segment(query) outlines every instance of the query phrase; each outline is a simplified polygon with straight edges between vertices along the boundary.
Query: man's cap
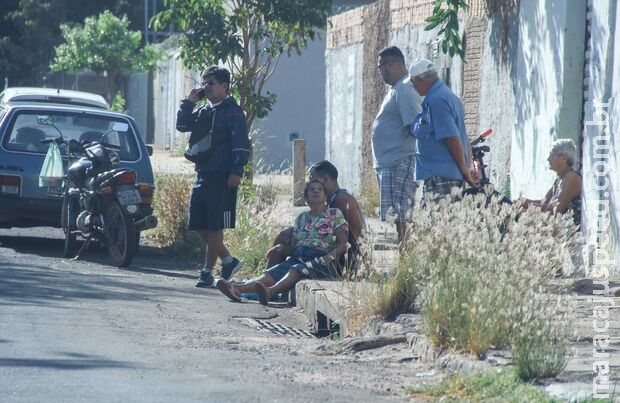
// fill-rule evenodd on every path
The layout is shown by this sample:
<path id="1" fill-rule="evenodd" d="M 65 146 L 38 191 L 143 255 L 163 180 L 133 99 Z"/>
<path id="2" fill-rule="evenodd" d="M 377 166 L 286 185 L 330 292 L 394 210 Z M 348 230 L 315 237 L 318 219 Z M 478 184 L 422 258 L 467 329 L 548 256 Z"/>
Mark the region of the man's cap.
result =
<path id="1" fill-rule="evenodd" d="M 430 60 L 423 58 L 418 58 L 410 65 L 409 70 L 409 77 L 404 81 L 407 83 L 411 81 L 411 79 L 424 73 L 431 71 L 436 71 L 436 67 Z"/>
<path id="2" fill-rule="evenodd" d="M 201 78 L 205 78 L 206 76 L 213 75 L 218 82 L 223 83 L 230 83 L 230 71 L 225 68 L 217 66 L 212 66 L 202 71 Z"/>

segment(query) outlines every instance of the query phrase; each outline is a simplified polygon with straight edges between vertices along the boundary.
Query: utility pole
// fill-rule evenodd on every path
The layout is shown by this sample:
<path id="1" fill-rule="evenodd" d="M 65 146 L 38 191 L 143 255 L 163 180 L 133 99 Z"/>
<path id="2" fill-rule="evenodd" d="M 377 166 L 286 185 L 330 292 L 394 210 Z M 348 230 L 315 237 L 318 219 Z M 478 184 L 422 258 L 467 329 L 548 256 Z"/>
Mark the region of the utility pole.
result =
<path id="1" fill-rule="evenodd" d="M 144 37 L 145 45 L 149 44 L 148 43 L 148 14 L 148 0 L 144 0 Z"/>

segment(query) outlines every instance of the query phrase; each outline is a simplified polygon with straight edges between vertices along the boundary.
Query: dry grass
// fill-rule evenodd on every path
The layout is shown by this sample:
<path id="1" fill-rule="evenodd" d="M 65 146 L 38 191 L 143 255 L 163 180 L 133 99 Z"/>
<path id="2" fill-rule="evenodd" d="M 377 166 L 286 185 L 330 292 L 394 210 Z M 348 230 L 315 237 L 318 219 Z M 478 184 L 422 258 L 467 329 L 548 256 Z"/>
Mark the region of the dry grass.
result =
<path id="1" fill-rule="evenodd" d="M 278 226 L 274 213 L 276 202 L 276 195 L 280 189 L 267 177 L 261 179 L 261 184 L 257 185 L 244 180 L 239 190 L 238 197 L 236 224 L 235 230 L 226 230 L 225 243 L 233 254 L 245 262 L 244 273 L 249 276 L 262 272 L 265 268 L 264 256 L 270 244 L 273 240 Z M 196 233 L 187 230 L 189 202 L 194 175 L 163 173 L 156 175 L 156 186 L 157 190 L 153 201 L 154 215 L 159 219 L 159 225 L 147 234 L 159 245 L 172 248 L 173 252 L 202 260 L 204 253 L 204 246 Z"/>
<path id="2" fill-rule="evenodd" d="M 259 184 L 253 183 L 244 179 L 239 190 L 236 223 L 236 229 L 226 232 L 226 243 L 231 252 L 245 263 L 239 274 L 240 277 L 253 277 L 259 275 L 267 269 L 264 257 L 267 251 L 271 247 L 280 226 L 275 212 L 276 200 L 279 190 L 275 180 L 270 179 L 268 174 Z"/>
<path id="3" fill-rule="evenodd" d="M 365 216 L 370 217 L 378 217 L 379 215 L 380 198 L 379 189 L 377 184 L 373 182 L 372 184 L 368 184 L 362 187 L 362 191 L 357 200 L 361 210 Z"/>
<path id="4" fill-rule="evenodd" d="M 153 201 L 154 214 L 160 222 L 155 229 L 148 231 L 146 235 L 150 237 L 159 245 L 172 248 L 175 253 L 189 255 L 193 257 L 200 256 L 202 252 L 201 242 L 197 234 L 188 231 L 187 227 L 189 207 L 189 199 L 195 175 L 187 174 L 157 173 L 155 177 L 156 190 Z"/>
<path id="5" fill-rule="evenodd" d="M 450 346 L 480 357 L 487 349 L 512 347 L 518 374 L 525 379 L 556 374 L 562 369 L 566 358 L 568 311 L 563 302 L 550 301 L 543 287 L 556 272 L 571 265 L 569 249 L 579 240 L 570 217 L 556 217 L 534 210 L 522 211 L 519 203 L 508 205 L 495 201 L 485 206 L 483 195 L 456 203 L 441 202 L 413 212 L 410 236 L 395 276 L 377 280 L 376 292 L 358 298 L 353 310 L 389 319 L 397 314 L 420 310 L 424 318 L 427 336 L 436 346 Z"/>

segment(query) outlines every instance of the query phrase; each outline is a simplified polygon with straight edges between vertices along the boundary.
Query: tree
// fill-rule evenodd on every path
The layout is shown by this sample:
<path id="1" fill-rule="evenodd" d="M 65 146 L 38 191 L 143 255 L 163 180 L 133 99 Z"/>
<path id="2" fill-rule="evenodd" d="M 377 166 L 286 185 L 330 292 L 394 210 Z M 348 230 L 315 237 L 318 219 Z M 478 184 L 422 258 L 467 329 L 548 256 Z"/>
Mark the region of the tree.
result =
<path id="1" fill-rule="evenodd" d="M 82 23 L 85 17 L 98 14 L 106 10 L 110 10 L 117 15 L 128 15 L 131 29 L 140 30 L 144 29 L 144 2 L 129 0 L 99 0 L 95 1 L 73 0 L 0 0 L 0 82 L 7 78 L 9 85 L 14 86 L 22 85 L 33 86 L 43 84 L 45 75 L 49 72 L 50 65 L 54 56 L 54 48 L 62 42 L 60 25 L 64 23 Z M 156 0 L 156 7 L 162 9 L 162 0 Z M 153 9 L 149 0 L 149 12 Z"/>
<path id="2" fill-rule="evenodd" d="M 282 54 L 294 51 L 298 53 L 325 28 L 327 16 L 331 10 L 332 0 L 165 0 L 164 4 L 169 7 L 154 17 L 155 30 L 167 27 L 180 31 L 179 43 L 181 50 L 181 57 L 186 67 L 192 70 L 199 70 L 209 65 L 223 63 L 230 67 L 233 81 L 232 87 L 247 115 L 247 122 L 250 129 L 255 118 L 263 118 L 267 115 L 276 101 L 276 94 L 264 91 L 264 86 L 275 70 Z"/>
<path id="3" fill-rule="evenodd" d="M 459 32 L 458 14 L 460 10 L 464 10 L 469 7 L 464 0 L 435 0 L 433 14 L 425 20 L 428 23 L 424 30 L 428 31 L 440 26 L 438 36 L 444 35 L 441 41 L 441 49 L 444 54 L 448 54 L 451 57 L 457 54 L 464 60 L 464 52 L 462 48 L 462 43 Z"/>
<path id="4" fill-rule="evenodd" d="M 65 42 L 55 48 L 55 57 L 51 69 L 55 71 L 69 71 L 88 70 L 107 76 L 107 99 L 110 103 L 118 91 L 122 88 L 120 79 L 132 72 L 141 71 L 147 71 L 153 68 L 162 55 L 160 51 L 156 45 L 148 45 L 141 48 L 142 35 L 140 31 L 130 31 L 128 27 L 128 21 L 126 17 L 119 18 L 107 10 L 96 17 L 86 17 L 83 26 L 72 26 L 65 24 L 61 25 L 62 36 Z"/>

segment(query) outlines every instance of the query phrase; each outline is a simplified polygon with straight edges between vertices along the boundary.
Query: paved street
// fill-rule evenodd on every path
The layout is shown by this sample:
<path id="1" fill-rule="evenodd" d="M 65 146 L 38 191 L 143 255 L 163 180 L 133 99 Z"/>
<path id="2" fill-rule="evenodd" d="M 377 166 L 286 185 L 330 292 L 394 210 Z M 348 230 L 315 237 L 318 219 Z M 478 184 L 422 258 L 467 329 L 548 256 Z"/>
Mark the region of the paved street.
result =
<path id="1" fill-rule="evenodd" d="M 317 356 L 310 353 L 308 348 L 329 341 L 280 336 L 248 326 L 241 318 L 252 317 L 307 331 L 306 318 L 299 311 L 289 308 L 266 308 L 256 303 L 230 303 L 214 289 L 198 289 L 194 287 L 194 271 L 151 248 L 144 248 L 129 270 L 123 270 L 106 265 L 106 254 L 94 247 L 78 261 L 61 259 L 62 232 L 53 228 L 24 229 L 0 230 L 0 401 L 5 402 L 88 402 L 299 401 L 376 401 L 405 399 L 404 387 L 424 379 L 415 375 L 429 369 L 416 362 L 403 347 L 389 347 L 355 355 Z"/>

